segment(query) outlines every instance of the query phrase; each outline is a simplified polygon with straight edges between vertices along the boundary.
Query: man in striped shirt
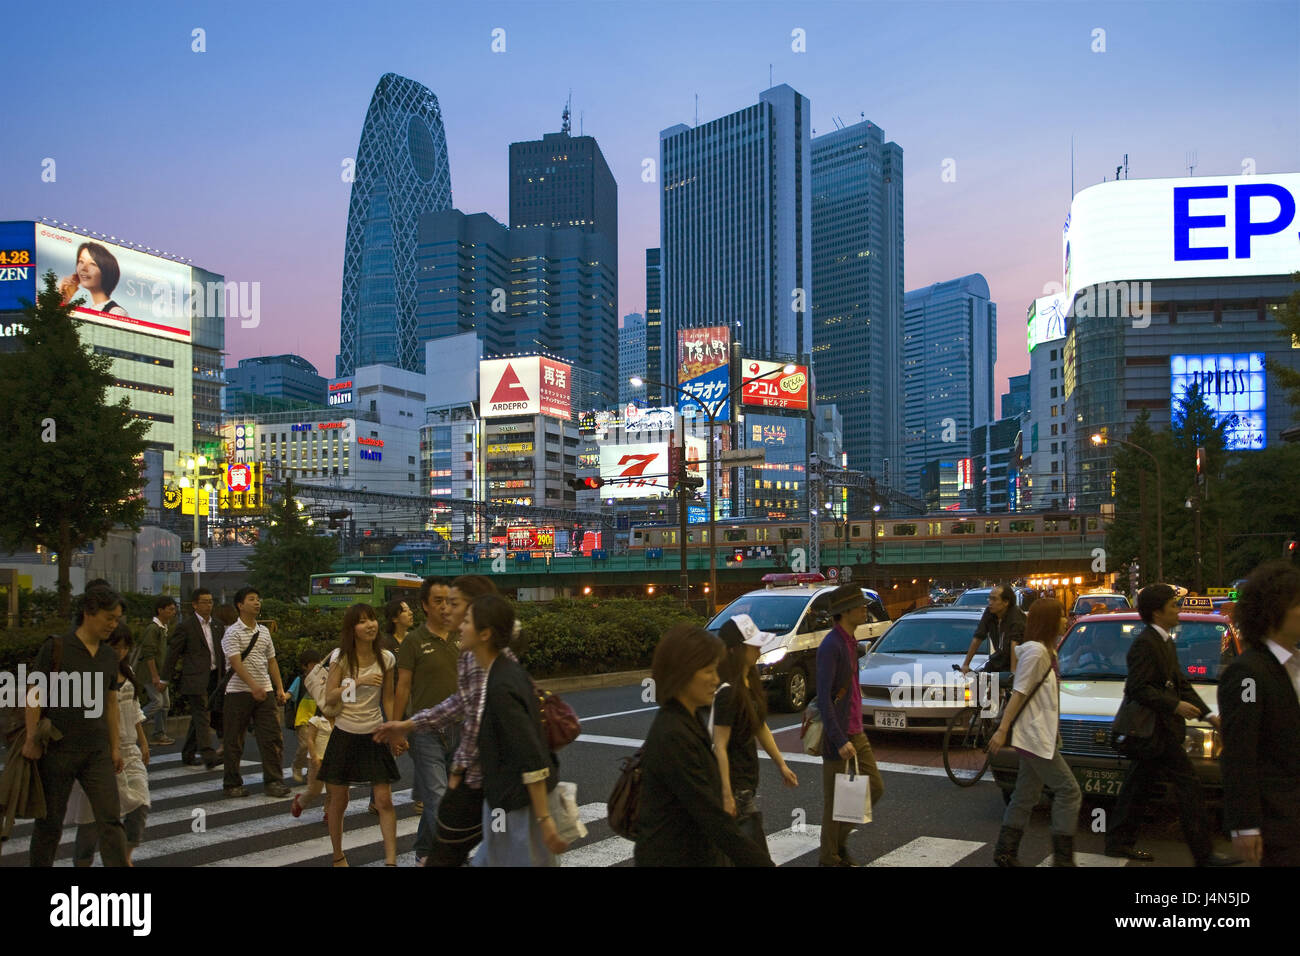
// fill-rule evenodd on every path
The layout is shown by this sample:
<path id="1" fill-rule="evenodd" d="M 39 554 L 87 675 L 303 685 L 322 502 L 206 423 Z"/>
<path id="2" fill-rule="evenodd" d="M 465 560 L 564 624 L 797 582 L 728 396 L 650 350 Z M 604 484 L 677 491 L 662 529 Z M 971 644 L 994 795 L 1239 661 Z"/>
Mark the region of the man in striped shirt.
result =
<path id="1" fill-rule="evenodd" d="M 232 673 L 225 690 L 224 711 L 225 770 L 223 791 L 226 798 L 247 796 L 240 771 L 245 735 L 251 719 L 263 764 L 264 794 L 279 798 L 290 796 L 290 791 L 283 781 L 283 742 L 280 726 L 280 709 L 287 700 L 278 665 L 274 665 L 275 649 L 268 629 L 257 622 L 261 601 L 257 590 L 246 587 L 237 592 L 234 599 L 240 619 L 227 628 L 222 639 L 222 649 Z"/>

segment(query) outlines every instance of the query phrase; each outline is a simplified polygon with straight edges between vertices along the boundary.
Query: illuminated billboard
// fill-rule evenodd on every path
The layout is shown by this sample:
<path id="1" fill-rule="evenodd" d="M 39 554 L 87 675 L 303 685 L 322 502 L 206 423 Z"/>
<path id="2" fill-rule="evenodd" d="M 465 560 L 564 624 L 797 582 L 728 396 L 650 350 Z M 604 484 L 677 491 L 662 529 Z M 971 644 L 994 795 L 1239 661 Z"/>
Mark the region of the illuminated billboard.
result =
<path id="1" fill-rule="evenodd" d="M 1046 342 L 1062 338 L 1066 335 L 1066 316 L 1068 309 L 1063 293 L 1038 298 L 1030 306 L 1027 319 L 1028 352 L 1032 353 L 1036 347 Z"/>
<path id="2" fill-rule="evenodd" d="M 1300 195 L 1300 173 L 1284 174 L 1111 181 L 1083 189 L 1074 197 L 1063 237 L 1065 301 L 1070 304 L 1077 292 L 1089 286 L 1117 281 L 1287 275 L 1300 270 L 1300 245 L 1296 244 L 1297 200 Z"/>
<path id="3" fill-rule="evenodd" d="M 517 358 L 484 360 L 479 362 L 479 377 L 481 416 L 485 418 L 540 414 L 565 420 L 571 417 L 570 392 L 571 366 L 545 357 L 530 356 Z"/>
<path id="4" fill-rule="evenodd" d="M 704 415 L 701 406 L 708 409 L 717 421 L 729 419 L 729 403 L 725 400 L 729 389 L 729 372 L 730 330 L 726 325 L 678 330 L 678 359 L 677 380 L 679 387 L 694 397 L 679 396 L 679 408 L 685 413 Z"/>
<path id="5" fill-rule="evenodd" d="M 608 444 L 600 446 L 600 475 L 604 482 L 600 497 L 622 499 L 663 497 L 671 492 L 669 442 L 655 442 L 617 445 Z M 704 440 L 688 436 L 686 441 L 687 469 L 693 475 L 705 479 L 704 467 L 699 463 L 704 459 L 706 444 Z M 707 484 L 698 489 L 707 495 Z"/>
<path id="6" fill-rule="evenodd" d="M 746 359 L 741 362 L 743 387 L 741 393 L 742 405 L 801 410 L 807 410 L 809 406 L 808 388 L 809 378 L 807 368 L 803 366 L 796 366 L 795 371 L 788 375 L 777 371 L 784 367 L 785 363 Z"/>
<path id="7" fill-rule="evenodd" d="M 745 414 L 744 431 L 747 448 L 763 448 L 766 458 L 765 466 L 746 468 L 744 492 L 746 516 L 781 520 L 807 511 L 806 486 L 807 426 L 805 418 L 752 413 Z"/>
<path id="8" fill-rule="evenodd" d="M 1267 447 L 1265 353 L 1254 352 L 1229 354 L 1176 355 L 1170 357 L 1171 420 L 1178 411 L 1178 404 L 1191 384 L 1197 384 L 1207 405 L 1225 425 L 1225 440 L 1227 450 L 1252 450 Z"/>
<path id="9" fill-rule="evenodd" d="M 191 266 L 110 242 L 38 223 L 35 227 L 36 273 L 42 275 L 51 269 L 58 277 L 58 287 L 65 301 L 78 302 L 74 315 L 79 319 L 101 325 L 186 342 L 191 342 Z"/>
<path id="10" fill-rule="evenodd" d="M 32 222 L 0 222 L 0 311 L 18 311 L 24 307 L 22 301 L 35 302 L 36 278 L 34 228 Z"/>

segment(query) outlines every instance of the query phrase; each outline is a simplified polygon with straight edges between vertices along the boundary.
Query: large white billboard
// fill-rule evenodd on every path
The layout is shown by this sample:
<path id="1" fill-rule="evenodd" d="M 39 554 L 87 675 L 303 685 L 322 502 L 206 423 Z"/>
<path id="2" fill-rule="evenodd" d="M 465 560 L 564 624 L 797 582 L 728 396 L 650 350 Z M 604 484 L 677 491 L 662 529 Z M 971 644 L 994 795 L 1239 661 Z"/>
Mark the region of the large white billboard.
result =
<path id="1" fill-rule="evenodd" d="M 604 444 L 600 446 L 600 475 L 604 482 L 601 497 L 620 499 L 655 498 L 666 496 L 671 492 L 669 442 L 656 443 Z M 705 479 L 703 462 L 706 446 L 705 440 L 688 436 L 686 440 L 687 467 L 692 475 Z M 707 484 L 700 486 L 700 491 L 707 494 Z"/>
<path id="2" fill-rule="evenodd" d="M 1110 282 L 1167 279 L 1288 275 L 1300 270 L 1300 245 L 1296 241 L 1300 173 L 1149 180 L 1119 180 L 1089 187 L 1075 195 L 1064 232 L 1064 281 L 1067 304 L 1085 287 Z"/>
<path id="3" fill-rule="evenodd" d="M 37 278 L 52 269 L 58 277 L 58 286 L 65 302 L 78 301 L 75 316 L 85 321 L 190 343 L 191 339 L 191 268 L 186 265 L 100 239 L 37 223 L 35 229 L 35 250 Z"/>
<path id="4" fill-rule="evenodd" d="M 533 415 L 540 414 L 568 420 L 571 414 L 570 393 L 571 366 L 544 357 L 532 356 L 503 359 L 482 360 L 479 364 L 479 381 L 481 416 L 485 418 Z"/>

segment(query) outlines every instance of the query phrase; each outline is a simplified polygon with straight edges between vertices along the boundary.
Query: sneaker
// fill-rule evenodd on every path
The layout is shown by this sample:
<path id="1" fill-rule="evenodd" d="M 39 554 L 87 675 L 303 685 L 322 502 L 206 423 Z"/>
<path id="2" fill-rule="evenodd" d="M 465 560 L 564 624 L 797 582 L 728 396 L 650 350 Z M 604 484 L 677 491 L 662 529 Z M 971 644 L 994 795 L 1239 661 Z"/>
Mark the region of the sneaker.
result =
<path id="1" fill-rule="evenodd" d="M 236 786 L 234 787 L 223 787 L 223 794 L 225 798 L 236 798 L 248 796 L 248 791 L 242 786 Z"/>
<path id="2" fill-rule="evenodd" d="M 290 788 L 281 781 L 273 781 L 265 784 L 264 789 L 264 794 L 271 797 L 278 798 L 286 797 L 290 795 Z"/>
<path id="3" fill-rule="evenodd" d="M 159 746 L 169 746 L 175 744 L 176 740 L 164 734 L 158 735 L 151 739 L 150 743 Z"/>

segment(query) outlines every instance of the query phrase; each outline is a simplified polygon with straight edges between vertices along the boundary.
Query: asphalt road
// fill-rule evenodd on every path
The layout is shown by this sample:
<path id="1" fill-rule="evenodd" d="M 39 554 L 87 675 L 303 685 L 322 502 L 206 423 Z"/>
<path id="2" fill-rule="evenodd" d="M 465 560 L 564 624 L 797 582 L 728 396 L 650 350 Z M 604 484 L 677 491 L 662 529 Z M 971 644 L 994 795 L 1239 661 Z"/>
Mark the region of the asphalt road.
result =
<path id="1" fill-rule="evenodd" d="M 221 796 L 221 772 L 180 766 L 178 745 L 156 751 L 149 771 L 153 801 L 144 842 L 135 854 L 139 866 L 328 866 L 330 846 L 318 807 L 296 820 L 288 814 L 289 800 L 263 797 L 257 748 L 250 735 L 244 756 L 244 780 L 250 796 L 227 800 Z M 998 787 L 989 780 L 963 790 L 950 782 L 942 770 L 939 737 L 877 733 L 871 738 L 886 788 L 873 819 L 850 836 L 849 853 L 860 862 L 880 866 L 990 866 L 1004 805 Z M 631 844 L 612 835 L 605 816 L 605 803 L 617 777 L 621 760 L 640 746 L 654 718 L 656 706 L 644 699 L 640 685 L 564 693 L 582 720 L 583 736 L 560 753 L 560 779 L 577 783 L 577 798 L 590 833 L 561 858 L 564 866 L 631 866 Z M 799 715 L 775 713 L 768 721 L 800 783 L 796 789 L 784 786 L 774 765 L 763 754 L 759 801 L 773 857 L 782 866 L 816 866 L 822 802 L 821 760 L 803 754 L 798 743 Z M 1138 844 L 1156 855 L 1156 864 L 1134 864 L 1102 857 L 1103 835 L 1091 829 L 1094 809 L 1085 804 L 1075 845 L 1081 866 L 1190 866 L 1191 859 L 1171 810 L 1157 812 Z M 367 812 L 367 787 L 353 787 L 345 829 L 345 845 L 351 865 L 382 865 L 382 846 L 377 817 Z M 404 778 L 394 786 L 401 864 L 411 864 L 416 820 L 411 804 L 411 763 L 405 756 L 397 761 Z M 1036 810 L 1021 848 L 1021 863 L 1036 866 L 1051 857 L 1046 807 Z M 26 865 L 31 822 L 22 820 L 0 852 L 0 867 Z M 75 827 L 66 827 L 57 865 L 69 866 Z M 286 775 L 296 741 L 286 732 Z"/>

